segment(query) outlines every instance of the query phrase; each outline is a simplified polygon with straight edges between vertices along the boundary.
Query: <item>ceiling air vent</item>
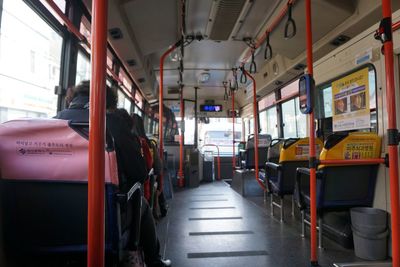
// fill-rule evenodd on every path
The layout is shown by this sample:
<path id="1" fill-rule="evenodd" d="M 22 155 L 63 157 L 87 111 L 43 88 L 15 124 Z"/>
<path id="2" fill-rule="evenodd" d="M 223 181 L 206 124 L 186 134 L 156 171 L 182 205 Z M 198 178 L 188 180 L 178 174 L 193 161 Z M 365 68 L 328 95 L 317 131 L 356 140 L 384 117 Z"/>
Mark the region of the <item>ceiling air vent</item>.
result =
<path id="1" fill-rule="evenodd" d="M 137 65 L 137 64 L 136 60 L 132 59 L 128 60 L 127 59 L 127 64 L 132 67 Z"/>
<path id="2" fill-rule="evenodd" d="M 350 37 L 344 35 L 340 35 L 338 36 L 333 40 L 329 43 L 335 46 L 339 46 L 345 43 L 349 40 L 350 40 Z"/>
<path id="3" fill-rule="evenodd" d="M 109 29 L 109 33 L 111 37 L 115 40 L 117 40 L 123 38 L 123 36 L 121 30 L 118 28 L 111 28 L 113 29 Z"/>
<path id="4" fill-rule="evenodd" d="M 213 2 L 210 14 L 206 32 L 209 39 L 214 40 L 228 40 L 232 32 L 245 4 L 247 0 L 217 0 Z"/>
<path id="5" fill-rule="evenodd" d="M 297 64 L 296 67 L 295 65 L 293 69 L 299 71 L 304 70 L 306 67 L 306 65 L 299 63 L 301 64 Z"/>

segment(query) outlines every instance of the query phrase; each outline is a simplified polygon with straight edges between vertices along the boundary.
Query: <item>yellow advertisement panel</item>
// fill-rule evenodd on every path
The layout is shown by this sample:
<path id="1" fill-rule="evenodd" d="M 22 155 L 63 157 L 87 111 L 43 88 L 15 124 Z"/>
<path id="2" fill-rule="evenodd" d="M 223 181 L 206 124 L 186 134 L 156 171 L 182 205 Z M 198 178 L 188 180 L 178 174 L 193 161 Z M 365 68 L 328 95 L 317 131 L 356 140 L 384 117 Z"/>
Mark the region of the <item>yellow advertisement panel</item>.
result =
<path id="1" fill-rule="evenodd" d="M 369 82 L 368 67 L 367 67 L 358 71 L 336 81 L 332 83 L 332 99 L 333 121 L 333 132 L 350 130 L 370 128 L 370 119 L 369 96 Z"/>

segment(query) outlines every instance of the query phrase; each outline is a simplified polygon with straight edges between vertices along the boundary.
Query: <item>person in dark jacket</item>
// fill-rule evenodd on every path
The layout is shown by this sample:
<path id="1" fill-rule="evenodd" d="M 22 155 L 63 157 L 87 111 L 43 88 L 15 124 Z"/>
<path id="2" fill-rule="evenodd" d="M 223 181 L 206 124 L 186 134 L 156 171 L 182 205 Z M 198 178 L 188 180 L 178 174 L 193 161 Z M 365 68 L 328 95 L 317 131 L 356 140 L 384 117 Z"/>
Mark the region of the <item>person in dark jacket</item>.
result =
<path id="1" fill-rule="evenodd" d="M 158 197 L 156 203 L 158 203 L 160 211 L 162 217 L 166 216 L 168 210 L 168 206 L 165 199 L 163 192 L 163 178 L 162 180 L 163 171 L 162 162 L 159 156 L 157 147 L 151 142 L 146 135 L 144 128 L 144 122 L 142 118 L 137 114 L 132 114 L 133 124 L 133 132 L 137 135 L 147 141 L 148 146 L 152 148 L 154 152 L 153 155 L 153 166 L 155 175 L 157 175 L 158 191 L 157 193 Z"/>
<path id="2" fill-rule="evenodd" d="M 128 188 L 137 182 L 143 182 L 147 176 L 147 172 L 137 136 L 131 133 L 129 126 L 125 123 L 124 119 L 114 112 L 117 108 L 118 97 L 115 91 L 111 88 L 107 88 L 107 95 L 106 106 L 107 110 L 106 119 L 106 125 L 107 131 L 111 134 L 114 139 L 115 151 L 116 151 L 119 176 L 121 187 Z M 156 232 L 154 220 L 150 208 L 144 199 L 141 214 L 141 232 L 140 241 L 144 252 L 146 265 L 149 267 L 170 266 L 171 264 L 169 260 L 163 260 L 160 255 L 160 247 Z M 73 89 L 72 99 L 67 109 L 60 112 L 55 118 L 79 122 L 89 122 L 89 105 L 90 81 L 83 81 Z M 133 248 L 132 242 L 128 242 L 128 250 Z"/>

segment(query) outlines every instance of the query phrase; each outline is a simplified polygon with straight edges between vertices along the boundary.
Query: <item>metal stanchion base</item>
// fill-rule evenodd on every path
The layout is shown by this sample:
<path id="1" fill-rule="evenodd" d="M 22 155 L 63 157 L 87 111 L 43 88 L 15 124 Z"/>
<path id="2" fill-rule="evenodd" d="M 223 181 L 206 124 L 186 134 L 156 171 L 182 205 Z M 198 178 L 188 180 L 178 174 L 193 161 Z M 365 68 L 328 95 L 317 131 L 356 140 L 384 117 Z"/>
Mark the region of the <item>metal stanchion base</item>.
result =
<path id="1" fill-rule="evenodd" d="M 181 189 L 182 188 L 185 186 L 185 179 L 183 175 L 179 175 L 179 173 L 177 177 L 178 179 L 178 185 Z"/>
<path id="2" fill-rule="evenodd" d="M 311 261 L 310 263 L 311 265 L 309 266 L 314 267 L 320 267 L 320 264 L 319 266 L 318 261 Z"/>

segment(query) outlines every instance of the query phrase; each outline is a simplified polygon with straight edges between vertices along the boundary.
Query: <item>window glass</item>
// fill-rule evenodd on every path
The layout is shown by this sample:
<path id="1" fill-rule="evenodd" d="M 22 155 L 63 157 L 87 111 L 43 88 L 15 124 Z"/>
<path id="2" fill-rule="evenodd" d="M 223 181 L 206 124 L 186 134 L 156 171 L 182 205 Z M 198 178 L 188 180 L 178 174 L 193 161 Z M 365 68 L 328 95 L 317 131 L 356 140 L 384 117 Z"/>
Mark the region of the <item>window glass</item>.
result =
<path id="1" fill-rule="evenodd" d="M 307 129 L 307 115 L 304 114 L 300 112 L 299 105 L 299 97 L 298 97 L 294 99 L 295 101 L 296 120 L 297 137 L 303 138 L 304 137 L 308 136 Z"/>
<path id="2" fill-rule="evenodd" d="M 60 66 L 62 45 L 62 37 L 59 35 L 32 10 L 22 1 L 8 0 L 4 0 L 0 33 L 0 114 L 1 122 L 19 117 L 51 117 L 56 115 L 57 101 L 57 97 L 54 93 L 55 86 L 59 85 Z"/>
<path id="3" fill-rule="evenodd" d="M 195 121 L 194 115 L 195 103 L 191 101 L 185 101 L 185 124 L 184 143 L 186 145 L 194 145 Z"/>
<path id="4" fill-rule="evenodd" d="M 219 146 L 221 156 L 232 156 L 233 152 L 233 147 L 232 143 L 233 139 L 233 124 L 231 118 L 210 118 L 208 124 L 199 123 L 199 146 L 200 148 L 207 144 L 214 144 Z M 238 149 L 239 141 L 241 141 L 241 133 L 242 127 L 240 119 L 235 119 L 235 133 L 234 137 L 237 142 L 235 146 L 235 154 L 238 155 Z M 204 151 L 213 151 L 216 157 L 217 150 L 215 147 L 207 146 L 203 148 L 202 147 L 201 152 L 204 153 Z"/>
<path id="5" fill-rule="evenodd" d="M 291 100 L 283 103 L 282 106 L 283 123 L 284 137 L 286 138 L 297 137 L 296 120 L 296 116 L 295 103 L 294 99 Z"/>
<path id="6" fill-rule="evenodd" d="M 283 123 L 284 123 L 283 129 L 284 131 L 284 137 L 286 138 L 307 137 L 307 116 L 301 113 L 299 107 L 299 98 L 297 97 L 293 99 L 283 103 L 282 106 Z"/>
<path id="7" fill-rule="evenodd" d="M 132 106 L 130 99 L 125 97 L 124 102 L 124 107 L 130 114 L 131 112 L 131 104 Z"/>
<path id="8" fill-rule="evenodd" d="M 272 107 L 266 110 L 266 116 L 267 120 L 266 125 L 266 133 L 271 135 L 272 138 L 278 138 L 278 132 L 277 123 L 278 125 L 277 119 L 278 121 L 276 109 L 275 107 Z"/>
<path id="9" fill-rule="evenodd" d="M 263 134 L 268 134 L 272 136 L 272 138 L 278 138 L 278 130 L 276 126 L 277 124 L 277 115 L 275 106 L 270 108 L 264 111 L 259 114 L 260 122 L 260 133 Z"/>
<path id="10" fill-rule="evenodd" d="M 137 106 L 141 109 L 143 109 L 143 104 L 144 104 L 142 95 L 141 94 L 141 93 L 137 90 L 135 94 L 135 98 L 137 103 Z"/>
<path id="11" fill-rule="evenodd" d="M 254 118 L 250 118 L 249 123 L 249 135 L 252 134 L 254 134 Z"/>
<path id="12" fill-rule="evenodd" d="M 118 90 L 118 102 L 117 106 L 118 108 L 122 108 L 126 109 L 130 114 L 131 112 L 131 103 L 130 99 L 126 97 L 124 93 L 120 90 Z"/>
<path id="13" fill-rule="evenodd" d="M 76 84 L 79 84 L 81 81 L 86 80 L 90 80 L 91 76 L 91 64 L 89 59 L 85 56 L 83 52 L 79 51 L 78 50 L 77 61 L 76 81 Z"/>
<path id="14" fill-rule="evenodd" d="M 262 134 L 266 134 L 268 133 L 267 130 L 267 111 L 265 110 L 259 113 L 259 115 L 260 127 L 259 125 L 260 129 L 260 133 Z"/>

